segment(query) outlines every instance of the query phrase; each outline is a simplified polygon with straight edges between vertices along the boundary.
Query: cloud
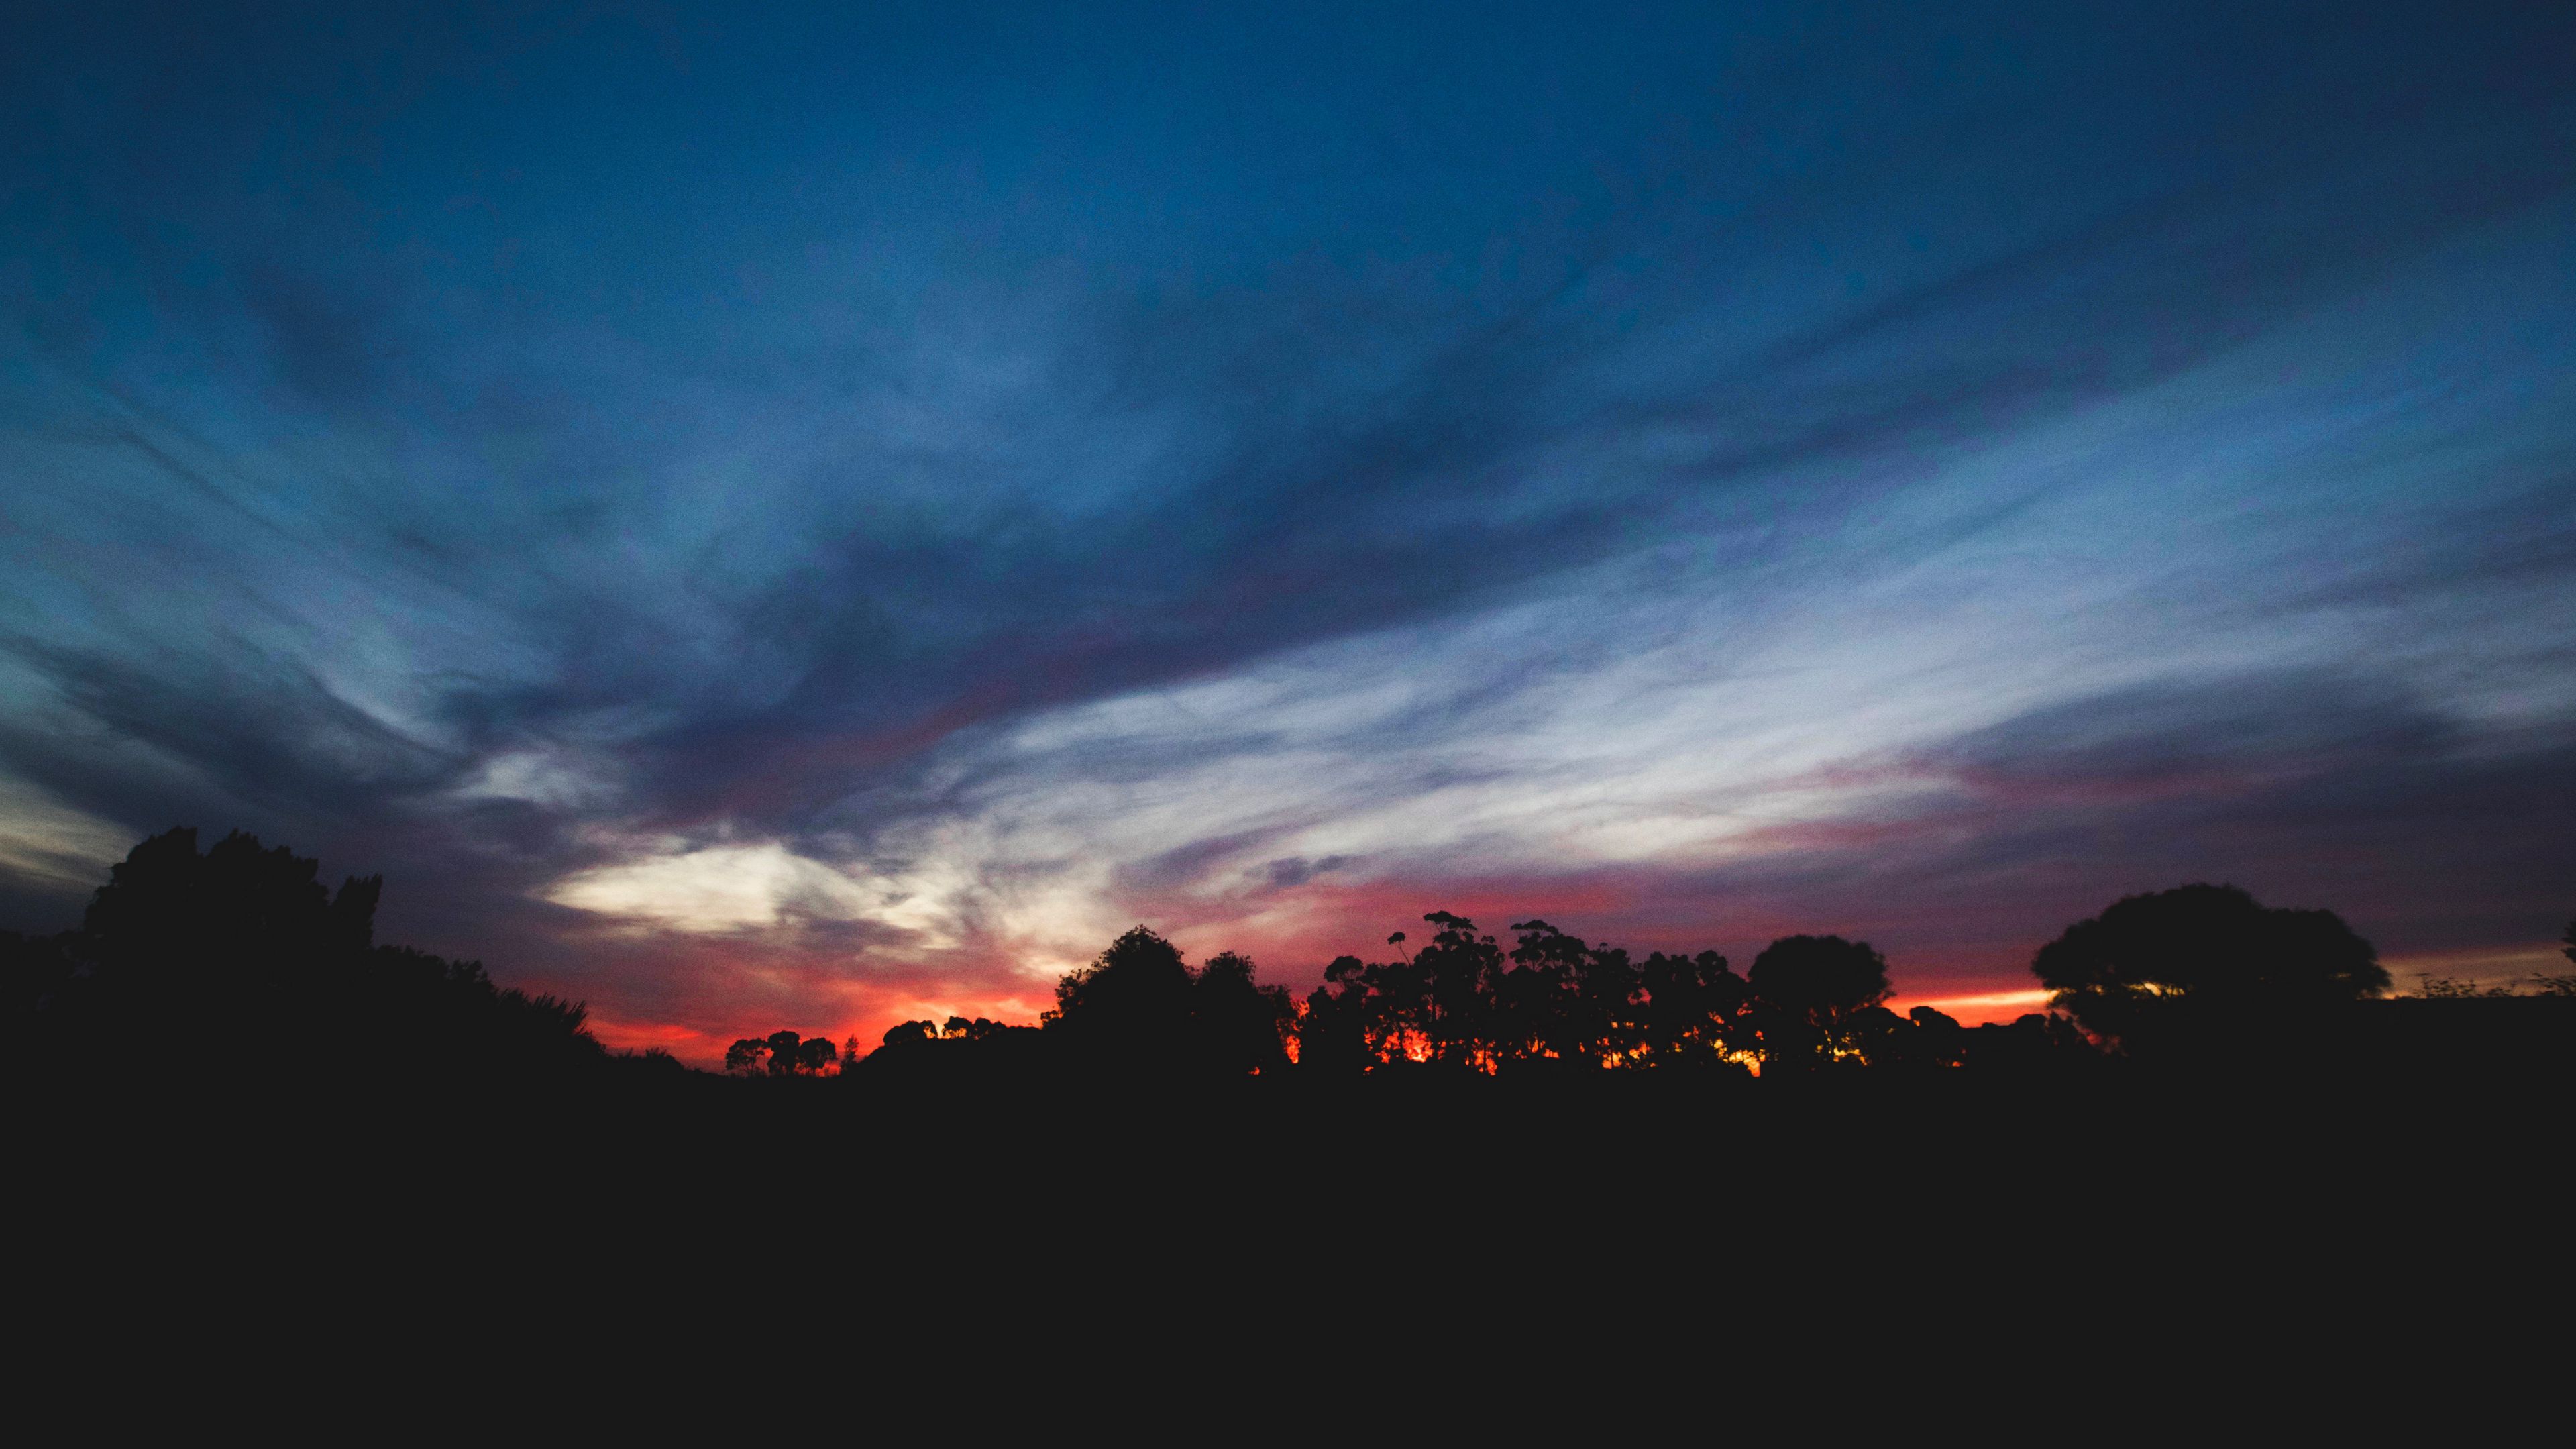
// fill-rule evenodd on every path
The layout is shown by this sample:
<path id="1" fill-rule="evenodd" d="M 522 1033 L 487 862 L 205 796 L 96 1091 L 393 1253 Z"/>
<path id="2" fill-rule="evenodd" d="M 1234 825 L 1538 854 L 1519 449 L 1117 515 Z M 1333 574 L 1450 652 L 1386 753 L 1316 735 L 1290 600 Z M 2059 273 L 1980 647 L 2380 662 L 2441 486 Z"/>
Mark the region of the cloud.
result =
<path id="1" fill-rule="evenodd" d="M 0 779 L 0 878 L 8 878 L 19 891 L 85 895 L 103 881 L 108 867 L 122 858 L 133 843 L 119 825 L 67 808 L 24 785 Z"/>
<path id="2" fill-rule="evenodd" d="M 2157 680 L 2051 704 L 1950 741 L 1917 761 L 1917 767 L 1949 777 L 1988 799 L 2047 802 L 2093 798 L 2144 801 L 2285 787 L 2321 774 L 2400 768 L 2436 761 L 2460 751 L 2467 737 L 2460 725 L 2387 685 L 2338 672 L 2295 670 L 2248 675 Z"/>
<path id="3" fill-rule="evenodd" d="M 579 871 L 555 883 L 545 894 L 556 903 L 625 921 L 700 934 L 721 934 L 778 927 L 795 917 L 829 921 L 861 920 L 883 903 L 860 884 L 818 862 L 794 855 L 774 841 L 753 845 L 716 845 L 673 849 Z"/>

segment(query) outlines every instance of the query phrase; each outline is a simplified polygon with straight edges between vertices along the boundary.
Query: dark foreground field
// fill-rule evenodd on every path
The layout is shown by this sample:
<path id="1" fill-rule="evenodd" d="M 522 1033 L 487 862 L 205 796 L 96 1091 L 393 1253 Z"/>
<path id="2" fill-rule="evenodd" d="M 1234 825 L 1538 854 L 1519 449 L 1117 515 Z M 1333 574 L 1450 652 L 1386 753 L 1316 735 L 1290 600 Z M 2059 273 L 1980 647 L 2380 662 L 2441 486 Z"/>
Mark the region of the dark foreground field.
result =
<path id="1" fill-rule="evenodd" d="M 228 1082 L 154 1093 L 56 1079 L 16 1095 L 18 1300 L 51 1334 L 19 1367 L 125 1365 L 195 1412 L 218 1399 L 262 1423 L 318 1374 L 412 1423 L 507 1383 L 548 1394 L 578 1433 L 601 1395 L 792 1403 L 802 1412 L 917 1402 L 1229 1442 L 1290 1398 L 1304 1415 L 1402 1412 L 1423 1437 L 1509 1433 L 1539 1413 L 1576 1439 L 1601 1394 L 1667 1415 L 1718 1399 L 1742 1424 L 1941 1399 L 1943 1422 L 1993 1393 L 2180 1435 L 2205 1430 L 2225 1397 L 2298 1419 L 2320 1395 L 2381 1394 L 2381 1379 L 2458 1396 L 2441 1421 L 2456 1430 L 2564 1366 L 2569 1076 L 2564 1057 L 2182 1076 L 2115 1070 L 2033 1080 L 1877 1073 L 1676 1082 L 1636 1073 L 1542 1082 L 1385 1072 L 1345 1081 L 1266 1077 L 1175 1092 L 1145 1081 L 851 1084 L 620 1069 L 505 1082 Z M 224 1363 L 216 1399 L 171 1387 L 207 1363 Z"/>
<path id="2" fill-rule="evenodd" d="M 1364 1077 L 1171 1081 L 1075 1075 L 1017 1080 L 736 1079 L 608 1062 L 586 1071 L 499 1078 L 306 1080 L 283 1074 L 183 1082 L 21 1080 L 13 1107 L 27 1199 L 60 1230 L 82 1235 L 131 1219 L 162 1240 L 229 1218 L 255 1232 L 365 1238 L 371 1226 L 438 1224 L 440 1234 L 587 1256 L 627 1234 L 739 1231 L 745 1255 L 793 1254 L 825 1237 L 902 1258 L 896 1244 L 937 1242 L 980 1263 L 1037 1262 L 1075 1242 L 1259 1234 L 1290 1255 L 1528 1230 L 1569 1253 L 1586 1240 L 1691 1255 L 1697 1235 L 1857 1225 L 1850 1250 L 1888 1258 L 2062 1254 L 2086 1218 L 2228 1231 L 2241 1242 L 2399 1246 L 2420 1238 L 2555 1238 L 2576 1076 L 2567 1057 L 2424 1052 L 2414 1057 L 2167 1072 L 2124 1066 L 2016 1077 L 1874 1071 L 1686 1080 L 1618 1073 L 1522 1080 L 1383 1070 Z"/>

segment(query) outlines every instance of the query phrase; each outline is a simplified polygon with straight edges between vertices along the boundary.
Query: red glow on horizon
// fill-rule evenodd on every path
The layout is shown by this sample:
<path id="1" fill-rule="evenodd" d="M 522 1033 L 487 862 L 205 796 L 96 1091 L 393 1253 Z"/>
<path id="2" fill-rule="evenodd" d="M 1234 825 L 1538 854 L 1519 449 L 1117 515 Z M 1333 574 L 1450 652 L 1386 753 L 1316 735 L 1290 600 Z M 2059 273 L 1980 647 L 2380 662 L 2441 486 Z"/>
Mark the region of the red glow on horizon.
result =
<path id="1" fill-rule="evenodd" d="M 1885 1004 L 1901 1015 L 1918 1006 L 1928 1006 L 1956 1019 L 1966 1026 L 2002 1023 L 2007 1024 L 2024 1015 L 2047 1012 L 2050 993 L 2045 989 L 2027 989 L 1955 995 L 1898 995 Z"/>

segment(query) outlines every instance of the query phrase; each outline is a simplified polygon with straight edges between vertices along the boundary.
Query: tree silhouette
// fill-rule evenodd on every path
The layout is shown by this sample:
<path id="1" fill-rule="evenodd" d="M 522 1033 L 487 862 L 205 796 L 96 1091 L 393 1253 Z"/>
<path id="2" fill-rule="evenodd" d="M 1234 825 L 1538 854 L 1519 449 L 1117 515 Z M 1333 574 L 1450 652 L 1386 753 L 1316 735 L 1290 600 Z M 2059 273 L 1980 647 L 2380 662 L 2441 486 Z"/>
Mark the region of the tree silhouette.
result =
<path id="1" fill-rule="evenodd" d="M 1323 1042 L 1318 1061 L 1333 1066 L 1369 1067 L 1410 1061 L 1451 1068 L 1492 1068 L 1498 1046 L 1511 1032 L 1531 1029 L 1526 1021 L 1507 1021 L 1502 998 L 1505 954 L 1492 936 L 1478 934 L 1471 919 L 1436 910 L 1423 918 L 1440 929 L 1419 951 L 1389 963 L 1364 963 L 1353 957 L 1338 958 L 1325 970 L 1326 984 L 1308 1003 L 1307 1033 Z M 1515 990 L 1523 995 L 1536 988 L 1526 983 Z M 1402 944 L 1401 933 L 1388 944 Z"/>
<path id="2" fill-rule="evenodd" d="M 1798 1013 L 1821 1027 L 1841 1023 L 1865 1008 L 1878 1005 L 1892 993 L 1883 956 L 1865 942 L 1852 942 L 1838 936 L 1800 936 L 1778 939 L 1757 956 L 1748 975 L 1751 989 L 1763 1003 Z"/>
<path id="3" fill-rule="evenodd" d="M 1365 1072 L 1382 1062 L 1371 1025 L 1373 1013 L 1368 983 L 1371 968 L 1355 956 L 1342 955 L 1324 967 L 1324 983 L 1309 994 L 1297 1019 L 1298 1063 L 1301 1072 L 1323 1075 L 1346 1075 Z"/>
<path id="4" fill-rule="evenodd" d="M 1756 1000 L 1751 1022 L 1767 1064 L 1809 1066 L 1864 1053 L 1864 1027 L 1869 1038 L 1884 1038 L 1898 1019 L 1879 1006 L 1892 992 L 1883 956 L 1868 944 L 1835 936 L 1798 936 L 1778 939 L 1757 956 L 1748 974 L 1748 984 Z"/>
<path id="5" fill-rule="evenodd" d="M 1914 1031 L 1901 1042 L 1894 1061 L 1908 1066 L 1952 1068 L 1965 1065 L 1970 1047 L 1969 1035 L 1956 1018 L 1927 1005 L 1917 1005 L 1906 1014 Z"/>
<path id="6" fill-rule="evenodd" d="M 1192 1004 L 1195 1068 L 1213 1075 L 1242 1075 L 1283 1070 L 1290 1064 L 1286 1043 L 1295 1021 L 1293 1004 L 1284 988 L 1259 984 L 1254 960 L 1238 953 L 1226 952 L 1210 959 L 1197 975 Z"/>
<path id="7" fill-rule="evenodd" d="M 1494 1067 L 1531 1060 L 1569 1060 L 1582 1051 L 1587 1025 L 1580 1005 L 1588 953 L 1584 943 L 1540 919 L 1513 924 L 1517 944 L 1508 954 L 1509 966 L 1488 978 L 1489 998 L 1477 1012 L 1473 1064 Z"/>
<path id="8" fill-rule="evenodd" d="M 1419 1042 L 1418 1049 L 1431 1064 L 1455 1068 L 1475 1066 L 1487 1059 L 1499 1025 L 1496 1000 L 1505 957 L 1493 936 L 1479 934 L 1471 920 L 1441 910 L 1425 914 L 1424 921 L 1439 927 L 1430 942 L 1415 953 L 1406 971 L 1390 973 L 1397 1017 Z"/>
<path id="9" fill-rule="evenodd" d="M 727 1072 L 743 1075 L 765 1074 L 776 1077 L 822 1075 L 840 1058 L 837 1050 L 828 1037 L 804 1038 L 792 1030 L 781 1030 L 766 1038 L 739 1038 L 728 1047 L 723 1061 Z"/>
<path id="10" fill-rule="evenodd" d="M 1638 1060 L 1643 1047 L 1643 1027 L 1638 1009 L 1643 981 L 1624 950 L 1608 947 L 1595 948 L 1539 919 L 1514 924 L 1517 943 L 1510 955 L 1512 965 L 1497 984 L 1497 1020 L 1503 1027 L 1489 1044 L 1496 1063 L 1549 1061 L 1570 1065 L 1626 1064 Z"/>
<path id="11" fill-rule="evenodd" d="M 1176 946 L 1141 924 L 1121 935 L 1089 965 L 1063 977 L 1057 986 L 1057 1009 L 1045 1015 L 1044 1027 L 1089 1066 L 1172 1070 L 1229 1077 L 1277 1070 L 1288 1065 L 1287 1033 L 1295 1018 L 1294 1005 L 1283 988 L 1260 985 L 1252 959 L 1233 952 L 1222 953 L 1194 972 Z"/>
<path id="12" fill-rule="evenodd" d="M 91 1069 L 139 1072 L 180 1069 L 132 1043 L 182 1036 L 294 1044 L 292 1050 L 196 1062 L 188 1070 L 340 1076 L 399 1074 L 431 1067 L 514 1070 L 595 1061 L 606 1054 L 585 1029 L 581 1005 L 495 986 L 479 962 L 457 962 L 372 941 L 382 879 L 352 876 L 333 892 L 319 884 L 317 862 L 235 831 L 201 853 L 194 829 L 179 828 L 140 841 L 94 894 L 79 928 L 36 944 L 20 938 L 8 946 L 10 1033 L 20 1051 Z"/>
<path id="13" fill-rule="evenodd" d="M 2265 909 L 2247 891 L 2231 886 L 2197 884 L 2122 898 L 2096 918 L 2077 922 L 2036 954 L 2032 971 L 2053 992 L 2052 1004 L 2069 1012 L 2084 1029 L 2136 1056 L 2247 1048 L 2315 1022 L 2334 1008 L 2384 991 L 2390 982 L 2372 947 L 2329 910 Z"/>
<path id="14" fill-rule="evenodd" d="M 1298 1025 L 1301 1069 L 1345 1073 L 1408 1062 L 1489 1072 L 1723 1063 L 1733 1050 L 1728 1036 L 1747 999 L 1743 983 L 1713 950 L 1689 957 L 1656 954 L 1639 964 L 1622 948 L 1589 944 L 1541 919 L 1515 923 L 1516 945 L 1507 953 L 1468 919 L 1442 910 L 1423 917 L 1438 930 L 1420 952 L 1380 964 L 1342 956 L 1325 968 L 1325 984 L 1310 996 Z"/>
<path id="15" fill-rule="evenodd" d="M 1139 924 L 1117 938 L 1089 965 L 1066 975 L 1056 986 L 1057 1009 L 1047 1017 L 1049 1027 L 1098 1054 L 1136 1061 L 1169 1060 L 1181 1050 L 1190 1022 L 1193 978 L 1180 951 L 1159 935 Z"/>
<path id="16" fill-rule="evenodd" d="M 1730 970 L 1726 957 L 1714 951 L 1703 951 L 1691 957 L 1653 953 L 1641 965 L 1638 977 L 1646 1000 L 1639 1017 L 1645 1061 L 1660 1066 L 1711 1066 L 1724 1061 L 1732 1047 L 1727 1034 L 1750 1000 L 1750 987 Z"/>

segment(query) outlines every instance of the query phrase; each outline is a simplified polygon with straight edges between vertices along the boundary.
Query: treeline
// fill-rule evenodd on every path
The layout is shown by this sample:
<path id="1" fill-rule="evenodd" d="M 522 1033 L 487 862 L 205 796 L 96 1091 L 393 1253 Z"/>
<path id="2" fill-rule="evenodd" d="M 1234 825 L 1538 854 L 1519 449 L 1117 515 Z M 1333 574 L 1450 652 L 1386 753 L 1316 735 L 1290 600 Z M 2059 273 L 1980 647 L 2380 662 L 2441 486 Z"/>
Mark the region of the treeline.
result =
<path id="1" fill-rule="evenodd" d="M 2032 966 L 2053 1010 L 1971 1028 L 1927 1005 L 1895 1013 L 1885 957 L 1866 942 L 1806 934 L 1773 941 L 1740 977 L 1720 952 L 1644 955 L 1585 941 L 1539 919 L 1514 924 L 1509 947 L 1460 915 L 1430 912 L 1431 938 L 1413 951 L 1398 932 L 1388 961 L 1340 957 L 1324 968 L 1325 983 L 1303 999 L 1257 981 L 1251 959 L 1229 952 L 1192 971 L 1172 943 L 1139 925 L 1058 986 L 1058 1006 L 1033 1027 L 959 1018 L 901 1023 L 863 1060 L 852 1043 L 849 1077 L 1069 1068 L 1236 1075 L 1293 1070 L 1304 1076 L 1350 1076 L 1389 1070 L 1518 1075 L 1602 1071 L 1777 1074 L 1862 1069 L 2080 1070 L 2111 1057 L 2179 1064 L 2287 1059 L 2354 1039 L 2352 1007 L 2385 995 L 2391 983 L 2373 948 L 2331 911 L 2268 909 L 2240 888 L 2200 884 L 2124 898 L 2041 948 Z M 2576 999 L 2576 972 L 2535 978 L 2536 995 Z M 2576 962 L 2576 924 L 2569 925 L 2566 954 Z"/>
<path id="2" fill-rule="evenodd" d="M 733 1074 L 870 1081 L 1008 1079 L 1068 1073 L 1190 1079 L 1350 1079 L 1378 1073 L 1530 1077 L 1639 1073 L 1707 1078 L 1853 1072 L 2092 1070 L 2109 1060 L 2165 1062 L 2283 1060 L 2321 1041 L 2356 1042 L 2354 1023 L 2367 1017 L 2372 1053 L 2564 1052 L 2576 1002 L 2576 972 L 2537 977 L 2546 1010 L 2435 982 L 2407 1008 L 2439 1008 L 2440 1019 L 2354 1011 L 2391 985 L 2371 946 L 2330 911 L 2269 909 L 2233 886 L 2192 885 L 2122 899 L 2041 948 L 2031 966 L 2053 1009 L 1971 1028 L 1928 1006 L 1893 1012 L 1887 960 L 1866 942 L 1803 934 L 1771 942 L 1740 976 L 1720 952 L 1634 954 L 1533 919 L 1511 925 L 1509 945 L 1457 914 L 1430 912 L 1427 941 L 1390 936 L 1387 959 L 1336 958 L 1305 997 L 1261 981 L 1250 957 L 1227 951 L 1194 968 L 1168 939 L 1138 925 L 1056 986 L 1056 1006 L 1032 1027 L 958 1018 L 900 1024 L 871 1051 L 786 1031 L 735 1042 L 724 1063 Z M 587 1031 L 582 1004 L 497 986 L 481 966 L 374 941 L 381 878 L 352 878 L 326 890 L 315 862 L 237 832 L 200 852 L 193 829 L 150 837 L 111 870 L 75 929 L 46 937 L 0 933 L 0 1049 L 11 1063 L 60 1076 L 521 1077 L 617 1064 L 679 1074 L 668 1053 L 610 1053 Z"/>
<path id="3" fill-rule="evenodd" d="M 1968 1027 L 1928 1006 L 1900 1015 L 1883 1005 L 1892 993 L 1884 958 L 1866 943 L 1806 935 L 1774 942 L 1741 977 L 1720 952 L 1636 957 L 1619 947 L 1591 945 L 1539 919 L 1516 924 L 1508 947 L 1461 915 L 1431 912 L 1429 940 L 1384 962 L 1345 956 L 1325 967 L 1325 983 L 1301 1001 L 1281 986 L 1259 984 L 1250 958 L 1226 952 L 1193 971 L 1170 941 L 1139 925 L 1058 986 L 1058 1005 L 1033 1028 L 964 1020 L 907 1022 L 891 1030 L 851 1076 L 987 1064 L 1002 1070 L 1049 1065 L 1233 1076 L 1294 1070 L 1302 1076 L 1352 1076 L 1382 1070 L 1526 1075 L 1609 1069 L 1732 1074 L 1852 1066 L 1957 1067 L 1973 1063 L 2030 1065 L 2093 1048 L 2066 1018 L 2035 1013 L 2010 1026 Z"/>

